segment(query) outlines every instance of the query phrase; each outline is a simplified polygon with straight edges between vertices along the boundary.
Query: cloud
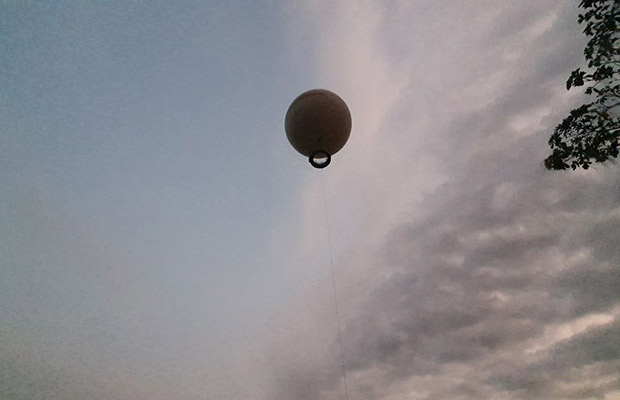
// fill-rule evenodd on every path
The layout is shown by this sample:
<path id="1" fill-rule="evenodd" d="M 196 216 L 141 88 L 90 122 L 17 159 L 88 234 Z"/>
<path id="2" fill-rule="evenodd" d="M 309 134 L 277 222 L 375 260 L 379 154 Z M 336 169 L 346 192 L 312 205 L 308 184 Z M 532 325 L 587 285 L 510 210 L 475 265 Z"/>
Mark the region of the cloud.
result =
<path id="1" fill-rule="evenodd" d="M 562 2 L 529 2 L 507 5 L 480 1 L 468 3 L 462 11 L 442 3 L 417 2 L 418 6 L 395 2 L 381 9 L 369 4 L 364 18 L 352 20 L 347 11 L 314 7 L 316 13 L 329 13 L 329 24 L 342 24 L 339 29 L 327 28 L 327 32 L 366 29 L 355 55 L 340 60 L 336 42 L 329 47 L 330 60 L 324 65 L 347 65 L 347 59 L 364 60 L 369 71 L 382 71 L 368 87 L 387 87 L 386 104 L 381 105 L 382 94 L 371 95 L 371 100 L 352 90 L 352 102 L 359 111 L 376 101 L 380 116 L 360 138 L 348 157 L 365 160 L 365 150 L 379 151 L 391 157 L 369 166 L 358 162 L 331 174 L 334 189 L 328 211 L 337 215 L 333 231 L 352 240 L 336 249 L 342 304 L 344 349 L 351 397 L 358 399 L 501 399 L 610 398 L 620 387 L 620 342 L 618 338 L 620 278 L 618 166 L 612 163 L 586 172 L 550 173 L 540 164 L 547 151 L 546 141 L 553 127 L 581 97 L 565 93 L 563 83 L 569 71 L 581 61 L 580 32 L 575 22 L 576 6 Z M 342 385 L 337 342 L 327 318 L 307 316 L 332 336 L 327 346 L 302 363 L 290 355 L 312 350 L 291 342 L 276 351 L 290 354 L 280 366 L 286 373 L 286 384 L 274 384 L 273 398 L 339 398 Z M 398 61 L 381 39 L 425 29 L 438 33 L 431 45 L 413 35 L 402 39 L 411 41 L 409 53 Z M 311 294 L 299 301 L 305 313 L 328 314 L 329 300 Z M 387 74 L 393 64 L 396 71 L 429 71 L 423 78 L 414 73 L 404 82 Z M 322 210 L 317 206 L 306 218 L 308 227 Z M 342 88 L 347 88 L 346 73 L 336 74 Z M 363 126 L 366 114 L 352 113 Z M 414 13 L 424 8 L 429 19 Z M 363 174 L 366 184 L 355 180 Z"/>

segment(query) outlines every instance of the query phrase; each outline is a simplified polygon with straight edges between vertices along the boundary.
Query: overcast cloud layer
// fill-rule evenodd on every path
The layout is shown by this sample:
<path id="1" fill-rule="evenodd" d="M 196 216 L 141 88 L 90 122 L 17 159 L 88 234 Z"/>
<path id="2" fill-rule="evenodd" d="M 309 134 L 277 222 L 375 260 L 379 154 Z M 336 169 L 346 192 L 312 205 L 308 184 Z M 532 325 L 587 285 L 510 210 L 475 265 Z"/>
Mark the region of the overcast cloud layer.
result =
<path id="1" fill-rule="evenodd" d="M 616 164 L 589 171 L 550 173 L 540 164 L 547 151 L 546 141 L 554 125 L 583 98 L 563 92 L 567 72 L 581 64 L 583 40 L 576 22 L 576 4 L 563 1 L 483 2 L 392 2 L 385 8 L 369 2 L 339 7 L 313 2 L 311 22 L 321 26 L 319 54 L 331 54 L 320 65 L 325 77 L 338 70 L 339 77 L 327 79 L 351 99 L 355 120 L 351 146 L 328 172 L 330 210 L 337 222 L 330 232 L 338 244 L 354 238 L 336 260 L 338 275 L 349 398 L 354 399 L 613 399 L 620 395 L 620 180 Z M 343 398 L 338 348 L 333 334 L 326 353 L 307 346 L 317 335 L 309 331 L 305 343 L 279 347 L 287 355 L 280 371 L 287 377 L 274 385 L 273 399 Z M 327 329 L 335 330 L 328 290 L 310 292 L 300 304 L 314 304 Z M 321 203 L 312 203 L 305 225 L 316 232 L 317 251 L 324 250 Z M 351 37 L 331 34 L 352 31 Z M 321 354 L 311 358 L 309 348 Z"/>
<path id="2" fill-rule="evenodd" d="M 569 71 L 583 64 L 584 38 L 576 22 L 578 1 L 556 0 L 449 0 L 339 1 L 306 0 L 243 7 L 180 3 L 84 3 L 79 7 L 22 7 L 0 2 L 11 18 L 3 20 L 5 57 L 0 78 L 9 91 L 0 95 L 0 113 L 9 123 L 0 125 L 0 187 L 0 216 L 11 232 L 0 240 L 0 399 L 208 399 L 331 400 L 344 398 L 324 209 L 327 204 L 350 400 L 620 399 L 620 168 L 613 162 L 584 171 L 548 172 L 542 166 L 552 128 L 584 98 L 564 88 Z M 286 144 L 282 121 L 289 102 L 304 89 L 328 87 L 347 100 L 354 120 L 351 140 L 323 172 L 315 171 Z"/>

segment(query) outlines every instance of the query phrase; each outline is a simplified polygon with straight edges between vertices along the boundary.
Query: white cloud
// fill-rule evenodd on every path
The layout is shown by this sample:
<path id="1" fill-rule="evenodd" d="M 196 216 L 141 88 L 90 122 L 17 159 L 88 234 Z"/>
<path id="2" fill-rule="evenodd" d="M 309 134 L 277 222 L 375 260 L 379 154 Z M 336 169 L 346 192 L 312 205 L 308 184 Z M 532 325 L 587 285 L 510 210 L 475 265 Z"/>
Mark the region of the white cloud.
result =
<path id="1" fill-rule="evenodd" d="M 343 333 L 351 396 L 360 399 L 468 399 L 575 398 L 608 397 L 618 389 L 619 342 L 610 334 L 617 326 L 620 254 L 615 243 L 620 231 L 617 215 L 617 166 L 610 164 L 587 172 L 555 173 L 544 171 L 541 163 L 548 150 L 545 143 L 554 125 L 580 98 L 563 90 L 567 73 L 581 62 L 582 42 L 574 5 L 562 1 L 506 3 L 489 2 L 393 2 L 379 6 L 369 1 L 334 5 L 317 1 L 298 18 L 316 35 L 318 81 L 344 96 L 351 106 L 355 127 L 349 143 L 325 174 L 343 317 Z M 296 342 L 319 337 L 314 347 L 331 337 L 308 363 L 295 361 L 307 348 L 291 342 L 274 352 L 290 354 L 280 368 L 291 373 L 285 386 L 276 385 L 271 398 L 339 398 L 340 377 L 334 328 L 329 322 L 328 276 L 297 302 L 298 318 L 318 324 L 321 334 L 296 337 Z M 315 199 L 308 203 L 302 226 L 311 233 L 303 239 L 318 244 L 324 231 L 322 203 Z M 304 198 L 320 195 L 319 180 L 309 181 Z"/>

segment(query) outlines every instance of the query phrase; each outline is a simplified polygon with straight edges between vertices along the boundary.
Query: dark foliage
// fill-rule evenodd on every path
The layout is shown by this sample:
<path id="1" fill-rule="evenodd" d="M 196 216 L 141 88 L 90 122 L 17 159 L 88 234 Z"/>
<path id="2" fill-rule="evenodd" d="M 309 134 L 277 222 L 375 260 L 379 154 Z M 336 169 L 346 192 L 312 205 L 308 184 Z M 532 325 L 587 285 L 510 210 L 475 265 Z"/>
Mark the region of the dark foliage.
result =
<path id="1" fill-rule="evenodd" d="M 619 155 L 620 122 L 620 0 L 581 0 L 580 7 L 585 11 L 578 16 L 578 22 L 585 25 L 584 34 L 590 38 L 584 51 L 585 58 L 588 62 L 586 72 L 578 68 L 572 72 L 566 84 L 567 88 L 586 86 L 585 94 L 597 97 L 594 101 L 583 105 L 573 110 L 555 129 L 549 141 L 552 153 L 544 162 L 546 169 L 561 170 L 569 168 L 575 169 L 579 167 L 586 169 L 594 162 L 603 162 L 611 158 L 615 158 Z"/>

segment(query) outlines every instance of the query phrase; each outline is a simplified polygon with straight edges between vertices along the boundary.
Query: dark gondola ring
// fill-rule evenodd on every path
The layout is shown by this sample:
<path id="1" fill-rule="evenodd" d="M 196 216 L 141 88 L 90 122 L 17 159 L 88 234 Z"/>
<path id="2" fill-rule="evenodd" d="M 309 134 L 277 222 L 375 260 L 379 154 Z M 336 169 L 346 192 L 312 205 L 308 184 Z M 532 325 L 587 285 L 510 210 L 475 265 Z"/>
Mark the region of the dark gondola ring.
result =
<path id="1" fill-rule="evenodd" d="M 309 160 L 310 164 L 315 168 L 320 169 L 327 167 L 330 164 L 331 160 L 331 156 L 327 151 L 321 150 L 316 150 L 310 154 Z M 321 162 L 317 162 L 316 159 L 325 159 L 325 161 Z"/>

